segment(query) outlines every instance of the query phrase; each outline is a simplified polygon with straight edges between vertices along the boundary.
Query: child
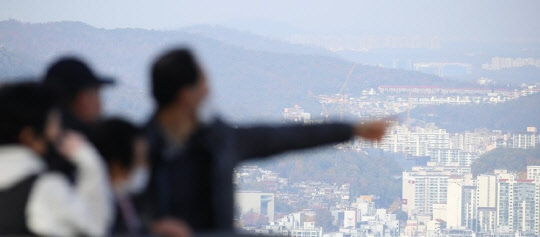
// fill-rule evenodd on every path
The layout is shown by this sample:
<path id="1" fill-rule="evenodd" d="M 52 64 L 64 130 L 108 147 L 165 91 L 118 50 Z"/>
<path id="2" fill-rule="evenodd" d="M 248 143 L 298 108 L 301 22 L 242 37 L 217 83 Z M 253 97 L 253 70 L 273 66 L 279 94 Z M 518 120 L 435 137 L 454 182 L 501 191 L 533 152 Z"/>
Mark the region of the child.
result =
<path id="1" fill-rule="evenodd" d="M 112 213 L 109 185 L 103 163 L 99 155 L 82 136 L 72 133 L 61 136 L 60 116 L 55 107 L 50 95 L 44 92 L 38 84 L 30 83 L 21 83 L 4 86 L 0 90 L 0 144 L 0 211 L 0 235 L 77 236 L 75 235 L 106 236 Z M 78 170 L 75 183 L 71 184 L 64 174 L 48 171 L 43 156 L 52 148 L 51 143 L 55 144 L 63 155 L 71 160 Z"/>

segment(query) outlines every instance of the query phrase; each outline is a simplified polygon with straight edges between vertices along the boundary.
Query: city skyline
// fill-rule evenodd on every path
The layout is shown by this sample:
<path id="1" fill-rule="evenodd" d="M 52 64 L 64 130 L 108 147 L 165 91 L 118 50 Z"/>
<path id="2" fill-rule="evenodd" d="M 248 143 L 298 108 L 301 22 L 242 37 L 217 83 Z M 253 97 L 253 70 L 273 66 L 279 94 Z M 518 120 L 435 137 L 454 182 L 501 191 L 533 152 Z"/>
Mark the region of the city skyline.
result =
<path id="1" fill-rule="evenodd" d="M 340 3 L 319 1 L 271 2 L 234 0 L 230 2 L 205 1 L 194 3 L 165 0 L 156 2 L 126 1 L 84 3 L 55 0 L 48 2 L 18 1 L 6 0 L 0 11 L 0 85 L 27 75 L 39 77 L 50 61 L 66 54 L 82 56 L 98 72 L 116 77 L 119 85 L 106 93 L 108 114 L 121 114 L 137 122 L 148 115 L 152 107 L 147 83 L 150 64 L 157 53 L 179 44 L 193 49 L 205 69 L 215 96 L 209 103 L 209 110 L 235 126 L 245 121 L 255 124 L 268 121 L 275 123 L 312 124 L 392 118 L 391 126 L 380 143 L 359 139 L 310 152 L 285 154 L 272 161 L 242 164 L 235 169 L 236 207 L 235 220 L 241 230 L 256 234 L 280 234 L 303 237 L 408 236 L 473 236 L 480 233 L 490 236 L 539 235 L 540 211 L 540 124 L 537 106 L 540 96 L 540 22 L 535 19 L 540 3 L 531 1 L 432 2 L 428 1 L 390 2 L 345 1 Z"/>

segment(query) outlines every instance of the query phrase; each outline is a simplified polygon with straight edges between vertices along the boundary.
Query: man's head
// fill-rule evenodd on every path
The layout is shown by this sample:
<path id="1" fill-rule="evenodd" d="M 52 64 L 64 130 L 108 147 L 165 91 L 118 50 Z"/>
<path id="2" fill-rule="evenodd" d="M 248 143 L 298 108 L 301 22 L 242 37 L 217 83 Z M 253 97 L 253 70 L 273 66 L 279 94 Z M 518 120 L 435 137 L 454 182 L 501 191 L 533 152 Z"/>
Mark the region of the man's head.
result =
<path id="1" fill-rule="evenodd" d="M 48 70 L 44 81 L 44 85 L 55 92 L 59 104 L 66 110 L 76 116 L 76 118 L 85 123 L 93 123 L 97 121 L 101 114 L 101 103 L 99 91 L 102 86 L 113 83 L 113 79 L 99 77 L 94 74 L 87 65 L 80 60 L 75 58 L 62 58 L 50 66 Z"/>
<path id="2" fill-rule="evenodd" d="M 143 136 L 141 130 L 134 125 L 122 119 L 116 118 L 103 121 L 99 124 L 96 130 L 92 135 L 91 139 L 108 165 L 112 184 L 116 192 L 122 194 L 142 192 L 148 181 L 149 175 L 147 160 L 147 146 L 146 141 Z"/>
<path id="3" fill-rule="evenodd" d="M 159 57 L 153 65 L 152 70 L 152 92 L 159 109 L 170 108 L 181 108 L 191 113 L 194 117 L 199 107 L 206 97 L 209 91 L 204 73 L 194 57 L 188 49 L 176 49 L 170 51 Z"/>
<path id="4" fill-rule="evenodd" d="M 42 87 L 35 83 L 26 82 L 8 85 L 0 88 L 0 110 L 2 114 L 0 117 L 0 145 L 16 144 L 25 146 L 31 149 L 38 154 L 43 155 L 47 152 L 47 145 L 49 141 L 56 140 L 60 135 L 60 118 L 54 107 L 54 102 L 50 95 Z"/>

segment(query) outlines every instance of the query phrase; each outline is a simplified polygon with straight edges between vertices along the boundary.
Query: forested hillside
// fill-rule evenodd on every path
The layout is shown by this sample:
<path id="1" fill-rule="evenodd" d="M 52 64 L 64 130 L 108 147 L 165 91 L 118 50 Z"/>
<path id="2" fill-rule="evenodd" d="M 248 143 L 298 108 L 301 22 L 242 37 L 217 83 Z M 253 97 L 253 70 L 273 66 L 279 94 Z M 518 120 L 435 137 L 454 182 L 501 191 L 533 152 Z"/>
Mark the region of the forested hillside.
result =
<path id="1" fill-rule="evenodd" d="M 173 46 L 188 46 L 194 48 L 207 70 L 215 88 L 215 98 L 222 113 L 233 119 L 279 118 L 284 107 L 299 104 L 318 112 L 320 108 L 316 99 L 307 95 L 310 91 L 316 94 L 332 94 L 338 92 L 352 64 L 332 56 L 309 55 L 309 50 L 304 49 L 294 50 L 295 46 L 260 38 L 250 34 L 244 38 L 252 43 L 242 43 L 250 47 L 242 47 L 229 44 L 232 39 L 241 38 L 240 32 L 232 32 L 230 37 L 224 37 L 223 41 L 209 38 L 212 34 L 204 34 L 191 28 L 183 31 L 162 31 L 135 29 L 120 29 L 108 30 L 95 28 L 78 22 L 64 22 L 40 24 L 28 24 L 15 21 L 2 21 L 0 25 L 0 43 L 4 60 L 0 60 L 0 78 L 6 78 L 28 74 L 41 74 L 52 60 L 66 54 L 75 55 L 82 55 L 96 67 L 98 72 L 115 76 L 121 81 L 119 85 L 120 91 L 112 96 L 110 100 L 116 110 L 138 117 L 149 112 L 149 104 L 146 92 L 149 65 L 157 54 Z M 362 89 L 375 88 L 379 85 L 456 85 L 456 82 L 421 73 L 358 65 L 352 74 L 345 92 L 358 95 Z M 279 52 L 269 52 L 274 43 Z M 226 35 L 228 30 L 222 29 L 219 35 Z M 144 108 L 139 111 L 133 109 L 137 107 Z M 260 46 L 257 41 L 265 42 Z"/>
<path id="2" fill-rule="evenodd" d="M 450 105 L 444 105 L 419 107 L 411 111 L 411 118 L 435 124 L 452 132 L 472 131 L 478 128 L 487 128 L 492 130 L 517 131 L 523 131 L 529 126 L 533 126 L 540 127 L 539 121 L 540 115 L 539 103 L 540 101 L 540 93 L 504 103 L 485 105 L 487 104 L 458 106 Z"/>
<path id="3" fill-rule="evenodd" d="M 278 172 L 283 177 L 288 177 L 291 182 L 312 181 L 317 181 L 342 184 L 346 183 L 350 183 L 353 196 L 364 194 L 371 194 L 380 197 L 377 203 L 382 206 L 388 206 L 401 196 L 401 178 L 403 169 L 395 156 L 380 154 L 368 154 L 363 152 L 351 151 L 346 151 L 334 149 L 319 149 L 319 150 L 302 153 L 295 153 L 289 154 L 271 162 L 266 162 L 258 163 L 264 168 Z"/>
<path id="4" fill-rule="evenodd" d="M 502 148 L 496 149 L 487 153 L 475 161 L 472 166 L 472 170 L 474 175 L 482 174 L 487 173 L 492 173 L 494 169 L 505 169 L 509 171 L 522 172 L 526 171 L 526 166 L 531 165 L 540 165 L 540 147 L 537 147 L 533 149 L 509 149 Z"/>

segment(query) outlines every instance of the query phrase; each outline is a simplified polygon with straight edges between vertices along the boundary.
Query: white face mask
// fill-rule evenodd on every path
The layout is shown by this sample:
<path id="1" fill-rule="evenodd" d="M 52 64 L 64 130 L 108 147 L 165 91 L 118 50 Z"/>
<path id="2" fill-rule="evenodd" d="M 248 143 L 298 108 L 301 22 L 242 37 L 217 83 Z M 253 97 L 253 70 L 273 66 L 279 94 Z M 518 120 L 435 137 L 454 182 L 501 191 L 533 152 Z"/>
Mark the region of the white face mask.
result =
<path id="1" fill-rule="evenodd" d="M 138 167 L 132 172 L 129 184 L 129 193 L 134 194 L 138 194 L 144 191 L 149 181 L 150 177 L 150 172 L 148 167 L 144 166 L 140 167 Z"/>

